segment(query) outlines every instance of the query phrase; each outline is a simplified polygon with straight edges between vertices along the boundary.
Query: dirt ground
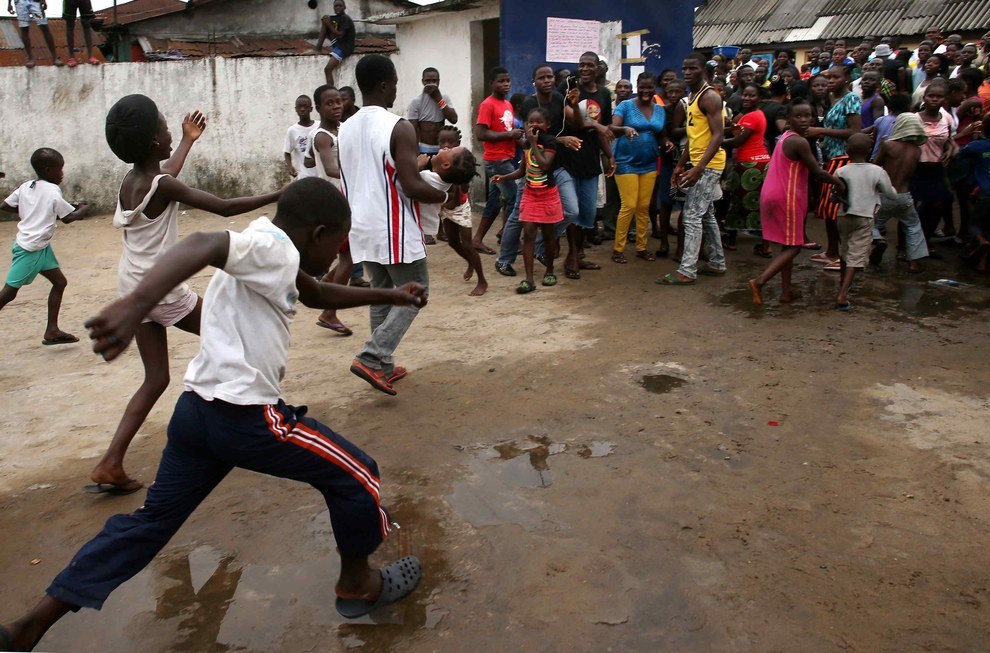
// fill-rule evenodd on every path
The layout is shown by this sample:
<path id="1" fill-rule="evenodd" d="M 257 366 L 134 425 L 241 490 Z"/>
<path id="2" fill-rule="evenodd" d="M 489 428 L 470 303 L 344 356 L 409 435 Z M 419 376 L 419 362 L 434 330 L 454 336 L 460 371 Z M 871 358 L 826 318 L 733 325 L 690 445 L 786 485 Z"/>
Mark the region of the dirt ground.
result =
<path id="1" fill-rule="evenodd" d="M 520 298 L 513 291 L 516 281 L 491 273 L 488 295 L 469 299 L 461 262 L 442 244 L 430 249 L 431 299 L 397 353 L 411 372 L 394 399 L 375 392 L 346 369 L 368 333 L 366 308 L 341 313 L 357 334 L 347 339 L 315 327 L 315 311 L 300 310 L 283 393 L 375 456 L 383 473 L 383 500 L 403 528 L 375 556 L 380 563 L 410 549 L 424 561 L 424 580 L 410 599 L 372 619 L 346 623 L 332 609 L 337 563 L 325 505 L 310 487 L 234 472 L 200 508 L 151 566 L 114 593 L 103 610 L 70 615 L 48 633 L 39 650 L 80 652 L 359 651 L 675 651 L 680 652 L 979 651 L 990 642 L 988 392 L 989 282 L 942 261 L 917 278 L 889 259 L 883 272 L 868 272 L 853 290 L 850 314 L 831 310 L 836 280 L 801 256 L 795 278 L 806 297 L 793 306 L 778 305 L 779 286 L 771 284 L 767 308 L 752 309 L 744 282 L 763 266 L 743 238 L 724 279 L 704 279 L 694 288 L 663 288 L 652 283 L 672 262 L 611 264 L 606 246 L 589 252 L 606 269 Z M 84 345 L 45 348 L 40 344 L 47 284 L 40 279 L 0 313 L 7 355 L 0 371 L 0 604 L 5 622 L 35 603 L 51 579 L 109 515 L 140 507 L 143 496 L 96 497 L 80 492 L 141 375 L 134 348 L 114 364 L 105 364 Z M 54 246 L 69 280 L 61 326 L 83 336 L 82 322 L 114 297 L 119 238 L 106 216 L 60 228 Z M 172 331 L 172 385 L 134 442 L 127 469 L 145 482 L 152 480 L 184 368 L 198 348 L 196 338 Z M 253 215 L 232 219 L 183 215 L 181 231 L 243 227 Z M 942 289 L 927 282 L 949 275 L 972 285 Z M 3 223 L 0 242 L 11 242 L 16 225 Z M 205 289 L 207 272 L 192 284 Z"/>

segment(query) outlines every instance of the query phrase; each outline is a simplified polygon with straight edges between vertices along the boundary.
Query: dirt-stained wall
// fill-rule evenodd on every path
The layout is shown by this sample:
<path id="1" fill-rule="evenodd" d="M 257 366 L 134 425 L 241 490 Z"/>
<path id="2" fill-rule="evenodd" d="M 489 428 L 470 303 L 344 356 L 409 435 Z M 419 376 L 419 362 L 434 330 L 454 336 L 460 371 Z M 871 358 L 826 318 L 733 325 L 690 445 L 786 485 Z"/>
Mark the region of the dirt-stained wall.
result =
<path id="1" fill-rule="evenodd" d="M 185 62 L 125 63 L 69 68 L 0 68 L 0 122 L 3 126 L 3 137 L 0 141 L 0 170 L 7 174 L 0 182 L 0 191 L 5 196 L 23 181 L 36 177 L 29 163 L 31 152 L 40 147 L 53 147 L 61 152 L 66 160 L 63 194 L 71 201 L 87 200 L 99 210 L 113 210 L 119 183 L 128 167 L 114 157 L 105 141 L 104 128 L 107 111 L 118 98 L 131 93 L 143 93 L 154 99 L 169 123 L 176 145 L 181 137 L 181 116 L 197 108 L 205 112 L 209 126 L 189 157 L 181 178 L 188 184 L 224 196 L 269 192 L 285 182 L 282 147 L 286 129 L 296 120 L 293 107 L 296 96 L 311 93 L 324 81 L 325 56 L 299 56 L 274 58 L 211 59 Z M 353 73 L 357 57 L 347 59 L 337 74 L 337 84 L 356 86 Z"/>

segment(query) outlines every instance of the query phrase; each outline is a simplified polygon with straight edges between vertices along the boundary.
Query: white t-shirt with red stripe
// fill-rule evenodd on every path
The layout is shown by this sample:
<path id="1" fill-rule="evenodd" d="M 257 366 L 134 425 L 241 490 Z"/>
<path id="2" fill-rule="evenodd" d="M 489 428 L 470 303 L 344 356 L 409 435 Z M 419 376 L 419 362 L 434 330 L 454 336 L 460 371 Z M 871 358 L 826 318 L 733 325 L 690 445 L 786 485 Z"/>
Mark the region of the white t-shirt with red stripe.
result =
<path id="1" fill-rule="evenodd" d="M 393 130 L 401 118 L 378 106 L 364 106 L 339 127 L 338 144 L 342 189 L 351 207 L 352 220 L 349 238 L 351 254 L 355 263 L 368 261 L 386 265 L 415 262 L 426 257 L 426 250 L 415 204 L 403 192 L 397 178 L 395 163 L 391 153 L 391 141 Z"/>

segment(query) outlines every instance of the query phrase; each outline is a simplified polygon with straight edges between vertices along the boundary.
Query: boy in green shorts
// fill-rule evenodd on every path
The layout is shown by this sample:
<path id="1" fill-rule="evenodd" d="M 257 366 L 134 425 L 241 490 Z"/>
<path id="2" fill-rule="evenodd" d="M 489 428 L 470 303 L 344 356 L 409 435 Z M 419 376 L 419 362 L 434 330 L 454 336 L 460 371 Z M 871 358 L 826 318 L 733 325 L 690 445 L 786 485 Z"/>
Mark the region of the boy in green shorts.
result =
<path id="1" fill-rule="evenodd" d="M 40 274 L 53 283 L 48 302 L 48 322 L 42 342 L 45 346 L 78 342 L 78 338 L 59 329 L 57 321 L 63 295 L 67 282 L 50 244 L 59 218 L 66 224 L 85 217 L 88 211 L 86 203 L 75 207 L 64 200 L 58 185 L 63 181 L 64 160 L 60 153 L 50 148 L 41 148 L 32 153 L 31 164 L 39 178 L 35 180 L 27 181 L 6 198 L 0 209 L 18 214 L 19 220 L 17 236 L 11 249 L 13 258 L 4 286 L 0 291 L 0 310 L 15 298 L 20 288 L 29 284 Z"/>

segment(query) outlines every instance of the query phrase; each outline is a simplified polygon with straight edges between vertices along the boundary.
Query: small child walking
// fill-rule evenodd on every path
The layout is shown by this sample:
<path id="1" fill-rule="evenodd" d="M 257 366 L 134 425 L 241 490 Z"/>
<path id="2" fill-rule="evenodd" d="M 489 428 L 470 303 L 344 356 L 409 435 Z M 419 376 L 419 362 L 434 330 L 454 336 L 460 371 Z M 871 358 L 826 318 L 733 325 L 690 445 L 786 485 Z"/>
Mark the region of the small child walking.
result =
<path id="1" fill-rule="evenodd" d="M 857 270 L 865 268 L 868 264 L 873 239 L 872 234 L 875 216 L 881 204 L 881 194 L 889 200 L 897 200 L 897 193 L 884 169 L 867 161 L 872 151 L 873 142 L 867 134 L 858 133 L 850 137 L 847 144 L 847 153 L 851 162 L 837 171 L 836 175 L 847 187 L 844 212 L 841 208 L 837 225 L 840 237 L 841 280 L 835 307 L 841 311 L 848 311 L 852 308 L 848 300 L 848 293 Z"/>
<path id="2" fill-rule="evenodd" d="M 763 305 L 762 288 L 779 272 L 782 282 L 781 302 L 788 303 L 800 297 L 791 287 L 793 262 L 805 243 L 804 224 L 808 209 L 808 174 L 823 182 L 833 184 L 842 192 L 843 184 L 836 177 L 825 172 L 818 163 L 805 135 L 813 120 L 812 108 L 806 99 L 793 100 L 788 106 L 787 121 L 790 129 L 780 136 L 768 166 L 760 197 L 760 215 L 763 239 L 781 246 L 776 255 L 759 277 L 748 282 L 755 306 Z"/>
<path id="3" fill-rule="evenodd" d="M 545 251 L 546 270 L 542 281 L 542 286 L 554 286 L 558 282 L 553 270 L 557 247 L 556 226 L 563 218 L 563 211 L 559 193 L 554 180 L 553 171 L 557 145 L 556 140 L 548 134 L 550 115 L 546 108 L 538 107 L 529 112 L 525 131 L 526 145 L 523 155 L 523 163 L 515 172 L 504 176 L 497 175 L 491 180 L 494 186 L 506 181 L 512 181 L 526 177 L 518 216 L 522 226 L 523 254 L 526 277 L 515 290 L 520 294 L 529 293 L 536 289 L 534 278 L 535 243 L 538 232 L 542 233 Z"/>
<path id="4" fill-rule="evenodd" d="M 288 128 L 283 147 L 286 170 L 291 177 L 298 179 L 315 176 L 315 169 L 305 167 L 304 161 L 311 144 L 313 134 L 319 125 L 311 119 L 311 115 L 313 108 L 313 103 L 308 95 L 300 95 L 295 102 L 294 108 L 299 120 Z"/>
<path id="5" fill-rule="evenodd" d="M 98 535 L 83 545 L 63 571 L 57 575 L 36 607 L 15 621 L 0 626 L 0 650 L 32 650 L 53 624 L 79 608 L 101 609 L 111 592 L 150 564 L 186 520 L 235 467 L 308 484 L 321 493 L 327 505 L 341 568 L 335 588 L 335 608 L 344 618 L 358 618 L 403 598 L 415 589 L 421 577 L 420 561 L 409 555 L 379 570 L 369 565 L 368 558 L 391 532 L 391 518 L 380 502 L 380 474 L 375 460 L 335 431 L 281 398 L 281 385 L 288 356 L 291 326 L 298 302 L 313 308 L 348 307 L 377 304 L 426 306 L 426 288 L 414 282 L 390 289 L 367 289 L 320 283 L 313 279 L 329 267 L 350 227 L 350 210 L 344 196 L 325 180 L 310 178 L 290 184 L 279 201 L 275 218 L 259 217 L 241 232 L 196 233 L 163 254 L 134 289 L 87 322 L 94 350 L 109 361 L 119 356 L 140 331 L 144 315 L 176 287 L 207 266 L 217 267 L 205 295 L 200 351 L 186 369 L 184 391 L 176 403 L 155 481 L 143 505 L 131 514 L 112 515 Z"/>
<path id="6" fill-rule="evenodd" d="M 472 213 L 468 195 L 469 183 L 453 185 L 450 189 L 451 196 L 450 201 L 442 206 L 440 213 L 442 232 L 449 246 L 469 264 L 463 276 L 466 282 L 477 274 L 477 284 L 468 296 L 483 296 L 489 287 L 483 271 L 479 254 L 472 246 Z M 453 125 L 446 125 L 438 132 L 438 144 L 441 149 L 455 149 L 461 147 L 461 131 Z"/>
<path id="7" fill-rule="evenodd" d="M 39 274 L 47 279 L 52 285 L 48 300 L 48 317 L 42 345 L 55 345 L 79 342 L 77 337 L 61 330 L 57 324 L 62 300 L 67 281 L 61 270 L 50 243 L 53 237 L 59 218 L 66 224 L 85 217 L 88 211 L 86 203 L 75 207 L 64 200 L 59 185 L 63 180 L 64 159 L 60 153 L 50 148 L 40 148 L 32 154 L 30 162 L 38 178 L 24 183 L 5 199 L 1 210 L 19 215 L 18 232 L 11 249 L 13 259 L 3 287 L 0 291 L 0 310 L 16 297 L 20 288 L 30 284 Z"/>
<path id="8" fill-rule="evenodd" d="M 259 196 L 224 199 L 187 186 L 177 178 L 191 147 L 206 127 L 206 120 L 199 111 L 186 115 L 182 123 L 183 137 L 177 149 L 172 153 L 172 137 L 165 118 L 151 99 L 142 95 L 128 95 L 112 106 L 106 118 L 106 139 L 116 157 L 133 166 L 121 183 L 113 225 L 122 231 L 123 251 L 118 269 L 118 290 L 122 296 L 132 293 L 162 254 L 177 244 L 179 203 L 227 217 L 258 209 L 277 200 L 282 191 Z M 83 488 L 90 493 L 130 494 L 142 488 L 143 484 L 127 475 L 122 465 L 128 446 L 170 381 L 166 329 L 173 326 L 190 333 L 199 335 L 202 301 L 185 283 L 179 283 L 148 309 L 135 335 L 144 370 L 143 381 L 128 403 L 108 449 L 91 474 L 93 484 Z"/>

